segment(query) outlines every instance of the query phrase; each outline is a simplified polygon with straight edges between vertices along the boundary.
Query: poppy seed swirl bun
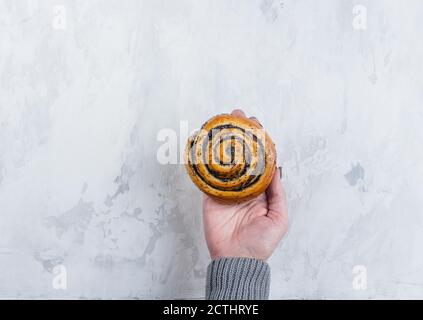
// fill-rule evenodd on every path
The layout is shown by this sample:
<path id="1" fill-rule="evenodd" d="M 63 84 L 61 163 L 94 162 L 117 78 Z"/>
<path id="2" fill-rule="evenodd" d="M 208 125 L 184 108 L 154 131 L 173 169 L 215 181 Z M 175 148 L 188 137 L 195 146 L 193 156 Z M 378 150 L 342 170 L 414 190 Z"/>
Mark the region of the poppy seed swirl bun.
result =
<path id="1" fill-rule="evenodd" d="M 204 124 L 200 130 L 191 136 L 188 140 L 185 152 L 185 165 L 190 178 L 198 188 L 206 194 L 222 202 L 231 203 L 241 202 L 258 196 L 266 190 L 272 180 L 276 166 L 276 152 L 274 143 L 261 126 L 256 121 L 227 114 L 222 114 L 213 117 Z"/>

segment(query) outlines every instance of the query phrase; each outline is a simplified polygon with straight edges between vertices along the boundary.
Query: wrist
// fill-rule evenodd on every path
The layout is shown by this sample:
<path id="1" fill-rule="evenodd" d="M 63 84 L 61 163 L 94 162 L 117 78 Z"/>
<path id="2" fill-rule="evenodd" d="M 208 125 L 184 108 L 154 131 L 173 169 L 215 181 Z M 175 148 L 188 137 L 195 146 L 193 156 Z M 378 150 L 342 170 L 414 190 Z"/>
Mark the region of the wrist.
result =
<path id="1" fill-rule="evenodd" d="M 214 260 L 222 258 L 244 258 L 255 259 L 265 261 L 269 258 L 271 254 L 260 253 L 256 252 L 252 252 L 245 249 L 237 249 L 235 250 L 215 250 L 217 251 L 210 250 L 210 256 L 212 260 Z"/>

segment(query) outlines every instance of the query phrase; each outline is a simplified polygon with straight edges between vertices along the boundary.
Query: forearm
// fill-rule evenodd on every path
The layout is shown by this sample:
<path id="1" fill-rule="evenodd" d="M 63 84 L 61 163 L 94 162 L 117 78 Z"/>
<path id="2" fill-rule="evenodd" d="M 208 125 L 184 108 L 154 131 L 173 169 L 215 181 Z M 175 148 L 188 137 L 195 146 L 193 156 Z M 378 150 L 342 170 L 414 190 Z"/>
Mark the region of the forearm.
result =
<path id="1" fill-rule="evenodd" d="M 270 269 L 267 263 L 261 260 L 250 258 L 230 257 L 232 258 L 220 258 L 212 261 L 209 265 L 207 270 L 206 289 L 206 299 L 211 300 L 261 300 L 268 299 L 269 294 L 270 276 Z"/>

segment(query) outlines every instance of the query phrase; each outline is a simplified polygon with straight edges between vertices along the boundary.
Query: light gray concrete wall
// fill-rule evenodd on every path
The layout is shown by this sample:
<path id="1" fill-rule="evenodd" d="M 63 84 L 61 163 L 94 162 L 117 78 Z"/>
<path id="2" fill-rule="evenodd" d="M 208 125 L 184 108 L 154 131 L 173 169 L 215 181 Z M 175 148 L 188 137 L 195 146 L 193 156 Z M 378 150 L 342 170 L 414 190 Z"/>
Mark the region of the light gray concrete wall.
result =
<path id="1" fill-rule="evenodd" d="M 306 1 L 281 0 L 233 1 L 214 0 L 122 1 L 46 1 L 0 0 L 0 298 L 200 298 L 204 296 L 205 269 L 209 261 L 202 230 L 201 198 L 180 164 L 161 165 L 155 156 L 162 142 L 156 140 L 158 132 L 165 127 L 178 132 L 183 120 L 192 131 L 212 115 L 239 107 L 260 118 L 276 143 L 289 201 L 290 231 L 269 262 L 272 270 L 271 298 L 423 298 L 423 130 L 422 126 L 423 76 L 423 1 L 416 0 L 340 1 L 336 0 Z M 367 270 L 367 290 L 353 290 L 353 267 L 362 264 Z M 53 281 L 66 270 L 66 291 Z"/>

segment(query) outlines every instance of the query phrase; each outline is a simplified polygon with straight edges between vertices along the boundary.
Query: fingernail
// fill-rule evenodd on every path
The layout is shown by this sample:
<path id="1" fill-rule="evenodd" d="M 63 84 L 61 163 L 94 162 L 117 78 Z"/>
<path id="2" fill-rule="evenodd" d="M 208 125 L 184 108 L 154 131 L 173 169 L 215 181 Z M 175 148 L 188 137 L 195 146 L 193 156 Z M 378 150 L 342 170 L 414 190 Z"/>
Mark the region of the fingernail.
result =
<path id="1" fill-rule="evenodd" d="M 252 116 L 251 118 L 250 116 L 250 119 L 256 122 L 262 127 L 264 127 L 262 125 L 256 117 Z"/>

